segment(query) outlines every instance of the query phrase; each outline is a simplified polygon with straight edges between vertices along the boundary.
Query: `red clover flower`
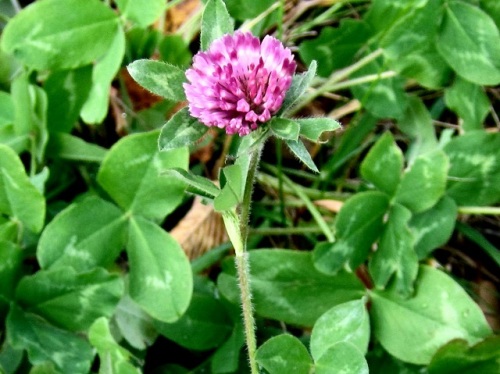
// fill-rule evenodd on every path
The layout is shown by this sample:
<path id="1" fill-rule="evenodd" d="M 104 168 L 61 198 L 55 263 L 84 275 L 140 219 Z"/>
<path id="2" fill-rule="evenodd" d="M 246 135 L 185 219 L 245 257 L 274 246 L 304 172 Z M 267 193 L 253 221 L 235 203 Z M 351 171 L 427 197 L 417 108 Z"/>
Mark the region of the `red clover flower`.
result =
<path id="1" fill-rule="evenodd" d="M 188 102 L 190 114 L 207 126 L 216 126 L 220 128 L 224 128 L 227 134 L 237 134 L 243 136 L 258 128 L 259 124 L 265 123 L 280 109 L 287 91 L 291 84 L 296 65 L 290 50 L 274 37 L 266 36 L 261 43 L 259 39 L 250 33 L 238 31 L 231 35 L 226 35 L 214 41 L 206 52 L 200 52 L 194 56 L 192 67 L 185 72 L 189 83 L 183 84 Z"/>

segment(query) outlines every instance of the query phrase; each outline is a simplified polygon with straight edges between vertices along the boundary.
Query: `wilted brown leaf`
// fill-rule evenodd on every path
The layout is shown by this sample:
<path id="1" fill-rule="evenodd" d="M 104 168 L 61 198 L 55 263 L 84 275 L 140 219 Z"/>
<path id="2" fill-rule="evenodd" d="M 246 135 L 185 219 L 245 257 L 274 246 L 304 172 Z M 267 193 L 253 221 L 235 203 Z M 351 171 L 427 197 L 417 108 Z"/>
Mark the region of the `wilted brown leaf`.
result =
<path id="1" fill-rule="evenodd" d="M 315 202 L 314 200 L 314 204 L 320 207 L 322 207 L 333 212 L 338 213 L 342 207 L 343 203 L 342 201 L 334 200 L 316 200 Z"/>
<path id="2" fill-rule="evenodd" d="M 202 6 L 201 0 L 185 0 L 168 10 L 166 17 L 165 28 L 164 32 L 175 32 L 190 16 L 196 9 Z"/>
<path id="3" fill-rule="evenodd" d="M 125 136 L 127 132 L 127 127 L 126 112 L 122 102 L 119 97 L 118 91 L 115 87 L 111 87 L 110 94 L 110 102 L 111 112 L 113 117 L 115 121 L 115 129 L 116 133 L 120 136 Z"/>
<path id="4" fill-rule="evenodd" d="M 131 77 L 126 68 L 123 68 L 120 72 L 122 78 L 133 106 L 133 111 L 138 111 L 149 108 L 162 100 L 162 98 L 148 91 L 141 86 Z"/>
<path id="5" fill-rule="evenodd" d="M 481 308 L 485 314 L 487 320 L 490 325 L 494 331 L 500 331 L 500 302 L 498 298 L 498 291 L 493 282 L 486 280 L 482 280 L 478 282 L 477 286 L 478 297 L 479 295 L 478 303 Z"/>

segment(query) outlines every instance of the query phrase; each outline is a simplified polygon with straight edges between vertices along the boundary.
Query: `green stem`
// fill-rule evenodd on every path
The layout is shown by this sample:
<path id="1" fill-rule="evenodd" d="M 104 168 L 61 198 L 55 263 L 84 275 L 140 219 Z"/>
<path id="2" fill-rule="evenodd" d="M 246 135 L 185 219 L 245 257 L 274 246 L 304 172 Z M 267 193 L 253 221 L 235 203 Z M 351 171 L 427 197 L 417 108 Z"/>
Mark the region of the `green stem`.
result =
<path id="1" fill-rule="evenodd" d="M 329 242 L 334 242 L 335 238 L 332 230 L 325 221 L 321 215 L 321 214 L 314 204 L 304 191 L 297 185 L 287 177 L 283 173 L 282 177 L 285 184 L 289 186 L 292 190 L 304 203 L 307 208 L 326 237 Z M 273 173 L 277 174 L 277 169 L 270 165 L 266 165 L 266 168 L 273 172 Z"/>
<path id="2" fill-rule="evenodd" d="M 175 34 L 181 36 L 185 42 L 189 44 L 194 37 L 200 30 L 201 20 L 203 12 L 204 7 L 200 6 L 196 11 L 192 13 L 186 21 L 182 23 L 182 24 L 177 30 Z"/>
<path id="3" fill-rule="evenodd" d="M 251 21 L 246 21 L 239 29 L 242 31 L 249 31 L 266 17 L 274 11 L 280 7 L 280 2 L 275 2 L 275 3 L 263 12 L 256 17 L 250 20 Z"/>
<path id="4" fill-rule="evenodd" d="M 285 207 L 302 208 L 305 206 L 302 200 L 288 196 L 288 197 L 284 203 L 285 203 Z M 257 205 L 267 207 L 280 207 L 281 203 L 281 202 L 274 199 L 270 200 L 264 200 L 257 203 L 255 204 Z M 253 231 L 253 229 L 250 230 Z"/>
<path id="5" fill-rule="evenodd" d="M 277 138 L 276 141 L 276 152 L 278 172 L 278 191 L 280 206 L 280 213 L 281 225 L 284 226 L 286 222 L 285 210 L 285 206 L 283 186 L 283 182 L 281 176 L 283 172 L 282 157 L 282 140 Z"/>
<path id="6" fill-rule="evenodd" d="M 458 212 L 462 214 L 486 215 L 500 215 L 500 207 L 496 207 L 488 206 L 484 207 L 480 206 L 463 206 L 458 208 Z"/>
<path id="7" fill-rule="evenodd" d="M 30 168 L 29 173 L 30 177 L 32 177 L 36 175 L 37 169 L 37 161 L 36 150 L 37 152 L 36 145 L 36 141 L 34 138 L 34 136 L 30 135 L 29 140 L 30 138 L 30 155 L 31 153 L 30 162 Z"/>
<path id="8" fill-rule="evenodd" d="M 200 273 L 205 270 L 209 268 L 215 264 L 221 261 L 223 257 L 225 257 L 232 247 L 232 243 L 226 242 L 206 252 L 202 255 L 200 257 L 196 258 L 191 261 L 191 266 L 193 273 Z"/>
<path id="9" fill-rule="evenodd" d="M 165 32 L 165 24 L 167 13 L 167 11 L 166 6 L 161 13 L 161 15 L 159 19 L 158 20 L 158 24 L 157 28 L 160 32 L 163 35 Z"/>
<path id="10" fill-rule="evenodd" d="M 357 78 L 333 84 L 329 87 L 328 92 L 332 92 L 362 84 L 380 80 L 384 79 L 388 79 L 393 77 L 397 75 L 397 73 L 393 71 L 388 71 L 378 74 L 372 74 Z"/>
<path id="11" fill-rule="evenodd" d="M 238 276 L 244 326 L 250 369 L 252 374 L 259 374 L 256 357 L 257 348 L 255 330 L 255 322 L 253 312 L 251 289 L 249 271 L 248 252 L 238 254 L 237 253 L 235 259 Z"/>
<path id="12" fill-rule="evenodd" d="M 471 240 L 477 244 L 500 266 L 500 254 L 499 250 L 484 237 L 480 232 L 469 226 L 458 221 L 457 220 L 456 225 L 457 230 L 463 234 Z"/>
<path id="13" fill-rule="evenodd" d="M 246 250 L 246 242 L 241 234 L 241 224 L 240 220 L 234 211 L 224 211 L 222 215 L 228 235 L 233 245 L 235 252 L 235 262 L 238 278 L 238 285 L 239 285 L 245 336 L 251 374 L 259 374 L 257 364 L 255 359 L 257 349 L 255 331 L 255 322 L 253 313 L 248 257 Z"/>
<path id="14" fill-rule="evenodd" d="M 334 200 L 345 201 L 353 195 L 350 193 L 346 193 L 323 191 L 312 188 L 301 187 L 301 191 L 310 199 L 315 200 L 327 199 Z M 278 179 L 270 175 L 263 173 L 258 173 L 257 178 L 258 182 L 264 185 L 272 188 L 277 190 L 279 187 L 279 183 Z M 296 195 L 293 189 L 287 185 L 284 185 L 283 188 L 285 195 Z M 266 167 L 267 169 L 267 165 L 262 165 Z"/>
<path id="15" fill-rule="evenodd" d="M 285 8 L 285 0 L 280 0 L 279 3 L 279 8 L 277 26 L 277 37 L 279 40 L 283 40 L 283 20 Z"/>
<path id="16" fill-rule="evenodd" d="M 250 234 L 254 235 L 273 236 L 295 235 L 314 234 L 320 234 L 324 232 L 321 228 L 314 226 L 310 227 L 285 227 L 281 228 L 277 227 L 272 228 L 272 227 L 267 228 L 265 227 L 261 228 L 257 228 L 250 230 Z"/>
<path id="17" fill-rule="evenodd" d="M 360 69 L 375 60 L 382 55 L 383 51 L 382 49 L 378 49 L 373 52 L 369 54 L 350 66 L 343 69 L 331 75 L 329 79 L 325 82 L 324 86 L 326 87 L 323 92 L 326 92 L 327 88 L 334 83 L 338 82 L 346 78 L 354 72 Z"/>
<path id="18" fill-rule="evenodd" d="M 168 1 L 166 5 L 164 10 L 165 12 L 169 10 L 171 8 L 182 2 L 182 0 L 171 0 L 173 1 Z"/>
<path id="19" fill-rule="evenodd" d="M 338 3 L 330 5 L 330 7 L 324 12 L 315 18 L 309 21 L 307 21 L 301 25 L 293 29 L 292 34 L 293 32 L 292 38 L 297 37 L 311 30 L 316 26 L 320 25 L 325 22 L 332 22 L 334 18 L 334 14 L 344 5 L 342 2 L 338 2 Z M 317 5 L 309 1 L 308 8 L 313 7 Z M 337 19 L 339 18 L 337 15 Z M 300 16 L 300 14 L 297 15 Z"/>
<path id="20" fill-rule="evenodd" d="M 257 146 L 250 151 L 250 159 L 248 173 L 246 178 L 242 202 L 239 215 L 238 217 L 234 211 L 227 211 L 222 214 L 227 232 L 235 250 L 235 261 L 238 277 L 246 342 L 248 352 L 250 368 L 252 374 L 259 374 L 256 358 L 257 348 L 255 330 L 255 322 L 253 312 L 247 245 L 248 234 L 249 230 L 249 219 L 251 206 L 253 186 L 264 141 L 257 143 Z"/>
<path id="21" fill-rule="evenodd" d="M 16 0 L 11 0 L 11 4 L 15 11 L 15 13 L 19 13 L 21 10 L 22 9 L 18 1 Z"/>
<path id="22" fill-rule="evenodd" d="M 170 9 L 174 7 L 182 1 L 183 0 L 173 0 L 171 1 L 167 1 L 167 2 L 164 8 L 158 21 L 158 29 L 163 35 L 165 32 L 165 25 L 167 14 L 169 10 Z"/>
<path id="23" fill-rule="evenodd" d="M 300 101 L 295 107 L 291 109 L 290 114 L 296 113 L 302 108 L 315 99 L 325 93 L 330 91 L 332 86 L 337 83 L 341 81 L 349 76 L 354 72 L 360 69 L 376 59 L 383 53 L 383 49 L 378 49 L 374 51 L 350 66 L 343 69 L 331 75 L 322 85 L 312 92 L 303 96 L 303 97 Z"/>
<path id="24" fill-rule="evenodd" d="M 243 198 L 239 214 L 241 235 L 244 243 L 244 251 L 246 251 L 246 244 L 248 233 L 248 227 L 251 205 L 251 201 L 254 182 L 264 142 L 260 142 L 256 147 L 251 150 L 250 156 L 250 160 L 249 164 L 248 173 L 245 183 Z"/>
<path id="25" fill-rule="evenodd" d="M 252 374 L 257 374 L 259 373 L 256 361 L 256 354 L 257 348 L 255 330 L 255 323 L 253 315 L 253 308 L 252 303 L 251 288 L 249 280 L 249 267 L 247 249 L 247 243 L 249 228 L 249 219 L 251 206 L 253 187 L 258 166 L 264 143 L 263 141 L 251 152 L 248 172 L 245 184 L 243 199 L 240 211 L 239 221 L 240 225 L 240 230 L 243 242 L 243 252 L 240 256 L 236 255 L 236 263 L 238 270 L 240 288 L 246 340 L 251 371 Z"/>

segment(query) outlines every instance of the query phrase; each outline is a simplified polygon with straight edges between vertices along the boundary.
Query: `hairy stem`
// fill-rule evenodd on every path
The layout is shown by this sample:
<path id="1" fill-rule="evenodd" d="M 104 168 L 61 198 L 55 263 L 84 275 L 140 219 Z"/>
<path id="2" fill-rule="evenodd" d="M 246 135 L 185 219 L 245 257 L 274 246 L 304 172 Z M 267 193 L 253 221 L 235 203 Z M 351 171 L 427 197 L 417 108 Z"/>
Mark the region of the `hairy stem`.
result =
<path id="1" fill-rule="evenodd" d="M 248 172 L 245 183 L 243 198 L 239 215 L 232 211 L 227 211 L 222 214 L 227 232 L 235 250 L 235 262 L 237 270 L 241 301 L 244 327 L 250 367 L 252 374 L 259 374 L 258 367 L 255 359 L 257 348 L 255 332 L 255 322 L 253 314 L 249 267 L 247 248 L 247 241 L 249 229 L 248 224 L 250 214 L 253 186 L 258 165 L 262 149 L 264 143 L 262 140 L 251 152 Z"/>
<path id="2" fill-rule="evenodd" d="M 241 205 L 239 218 L 240 220 L 240 228 L 242 239 L 244 243 L 244 251 L 246 251 L 246 245 L 248 233 L 248 224 L 250 213 L 253 188 L 254 183 L 257 170 L 263 146 L 263 141 L 257 145 L 257 147 L 251 150 L 250 159 L 247 178 L 246 178 L 243 197 L 243 200 Z"/>
<path id="3" fill-rule="evenodd" d="M 236 263 L 238 270 L 239 283 L 241 296 L 242 307 L 245 329 L 246 341 L 249 357 L 250 366 L 252 374 L 258 374 L 258 369 L 255 357 L 257 349 L 255 331 L 255 323 L 253 315 L 253 311 L 251 291 L 251 286 L 249 280 L 249 267 L 247 249 L 247 243 L 249 228 L 249 220 L 254 182 L 262 150 L 264 142 L 260 142 L 258 146 L 251 153 L 248 173 L 245 185 L 243 199 L 240 211 L 240 229 L 243 242 L 243 252 L 240 256 L 236 255 Z"/>
<path id="4" fill-rule="evenodd" d="M 241 302 L 244 327 L 246 342 L 248 353 L 251 374 L 258 374 L 258 367 L 255 359 L 257 347 L 255 333 L 255 321 L 253 315 L 252 299 L 251 292 L 249 268 L 248 259 L 248 255 L 246 251 L 246 240 L 243 240 L 240 228 L 240 220 L 234 210 L 222 212 L 222 215 L 228 235 L 233 245 L 235 252 L 235 263 L 237 271 Z"/>
<path id="5" fill-rule="evenodd" d="M 248 252 L 243 252 L 245 253 L 236 254 L 235 260 L 238 274 L 238 280 L 240 289 L 240 293 L 245 334 L 251 372 L 253 374 L 259 374 L 257 363 L 255 358 L 257 349 L 255 330 L 255 322 L 253 312 L 251 289 L 249 273 Z"/>

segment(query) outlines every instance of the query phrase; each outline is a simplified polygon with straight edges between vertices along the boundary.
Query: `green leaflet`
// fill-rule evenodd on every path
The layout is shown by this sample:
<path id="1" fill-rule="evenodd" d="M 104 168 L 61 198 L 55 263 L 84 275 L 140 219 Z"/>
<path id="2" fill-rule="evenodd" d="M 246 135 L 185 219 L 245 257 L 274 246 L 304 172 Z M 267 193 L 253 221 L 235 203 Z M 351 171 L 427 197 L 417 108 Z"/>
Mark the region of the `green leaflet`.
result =
<path id="1" fill-rule="evenodd" d="M 294 336 L 286 334 L 281 334 L 270 339 L 260 346 L 257 352 L 256 358 L 257 362 L 271 374 L 276 374 L 290 372 L 301 374 L 308 374 L 312 372 L 313 362 L 305 346 Z"/>
<path id="2" fill-rule="evenodd" d="M 5 145 L 0 144 L 0 212 L 19 221 L 29 229 L 34 232 L 40 232 L 43 226 L 45 217 L 45 199 L 30 181 L 27 176 L 23 165 L 17 155 L 12 149 Z"/>
<path id="3" fill-rule="evenodd" d="M 77 273 L 72 267 L 63 267 L 50 270 L 42 270 L 31 276 L 25 277 L 19 282 L 16 292 L 16 301 L 24 306 L 25 310 L 39 315 L 56 325 L 72 331 L 86 331 L 99 316 L 112 316 L 124 289 L 123 280 L 116 275 L 112 275 L 100 268 L 95 268 L 91 271 L 84 273 Z"/>
<path id="4" fill-rule="evenodd" d="M 390 133 L 385 133 L 372 147 L 361 164 L 361 175 L 376 187 L 390 196 L 393 196 L 400 182 L 404 162 L 403 155 Z"/>
<path id="5" fill-rule="evenodd" d="M 196 194 L 208 199 L 213 199 L 220 194 L 220 189 L 212 182 L 203 177 L 193 174 L 185 170 L 178 168 L 172 168 L 165 171 L 164 173 L 166 176 L 170 176 L 187 184 L 187 188 L 186 191 L 191 193 Z"/>
<path id="6" fill-rule="evenodd" d="M 90 162 L 95 162 L 99 163 L 103 161 L 107 153 L 106 149 L 96 144 L 86 142 L 79 138 L 69 134 L 63 133 L 52 133 L 47 146 L 47 154 L 52 157 L 68 160 Z"/>
<path id="7" fill-rule="evenodd" d="M 408 104 L 408 97 L 403 88 L 404 81 L 401 77 L 397 76 L 386 79 L 378 79 L 369 83 L 352 86 L 351 90 L 353 94 L 370 113 L 379 118 L 394 118 L 398 119 L 403 116 Z M 352 74 L 351 78 L 356 78 L 374 74 L 375 75 L 382 73 L 384 71 L 383 60 L 380 58 L 364 66 Z"/>
<path id="8" fill-rule="evenodd" d="M 435 353 L 442 345 L 454 339 L 460 338 L 472 343 L 477 342 L 491 334 L 491 330 L 481 310 L 478 306 L 459 285 L 443 272 L 426 266 L 421 266 L 415 288 L 415 296 L 409 299 L 403 299 L 393 290 L 371 292 L 372 307 L 371 314 L 375 336 L 390 354 L 403 361 L 416 364 L 428 364 Z"/>
<path id="9" fill-rule="evenodd" d="M 462 340 L 453 340 L 438 350 L 433 357 L 428 369 L 430 374 L 450 374 L 459 372 L 464 374 L 487 373 L 494 373 L 500 371 L 500 361 L 498 358 L 500 355 L 500 338 L 497 336 L 491 336 L 483 341 L 470 347 L 466 341 Z"/>
<path id="10" fill-rule="evenodd" d="M 244 170 L 238 163 L 233 165 L 230 165 L 223 168 L 220 173 L 220 184 L 222 188 L 214 200 L 214 206 L 215 210 L 221 212 L 233 209 L 242 201 L 244 192 L 245 182 L 247 175 L 247 170 Z"/>
<path id="11" fill-rule="evenodd" d="M 388 67 L 406 77 L 415 79 L 425 87 L 440 88 L 447 84 L 453 71 L 437 51 L 435 41 L 437 37 L 439 22 L 444 11 L 443 0 L 414 0 L 396 1 L 374 0 L 365 17 L 366 23 L 374 28 L 380 41 L 380 45 L 384 51 Z"/>
<path id="12" fill-rule="evenodd" d="M 340 342 L 330 347 L 325 354 L 324 354 L 315 362 L 316 374 L 333 374 L 341 372 L 348 374 L 368 374 L 368 365 L 364 356 L 353 344 L 346 342 Z"/>
<path id="13" fill-rule="evenodd" d="M 433 206 L 443 195 L 445 191 L 447 178 L 447 172 L 450 162 L 443 151 L 437 149 L 436 151 L 428 152 L 416 158 L 403 175 L 400 183 L 394 197 L 395 202 L 399 203 L 416 213 L 424 211 Z"/>
<path id="14" fill-rule="evenodd" d="M 319 118 L 314 118 L 298 119 L 297 121 L 300 126 L 300 135 L 311 141 L 316 142 L 321 142 L 321 138 L 324 133 L 334 131 L 340 128 L 341 126 L 339 122 L 335 120 L 330 118 L 318 117 Z"/>
<path id="15" fill-rule="evenodd" d="M 446 186 L 446 191 L 449 196 L 453 198 L 458 205 L 484 205 L 493 204 L 499 201 L 500 193 L 500 155 L 498 151 L 500 144 L 500 134 L 496 133 L 487 133 L 483 131 L 471 131 L 461 136 L 455 137 L 443 148 L 449 159 L 450 164 L 449 175 Z"/>
<path id="16" fill-rule="evenodd" d="M 7 52 L 12 54 L 28 66 L 37 70 L 52 69 L 65 69 L 76 68 L 91 63 L 105 54 L 111 44 L 118 26 L 118 17 L 111 9 L 98 0 L 81 1 L 77 0 L 69 0 L 62 2 L 58 0 L 47 0 L 34 3 L 24 9 L 9 22 L 2 35 L 2 48 Z"/>
<path id="17" fill-rule="evenodd" d="M 433 44 L 438 30 L 438 20 L 441 16 L 443 12 L 443 0 L 433 0 L 415 1 L 411 0 L 399 2 L 398 1 L 390 2 L 385 2 L 394 13 L 398 13 L 393 22 L 386 22 L 388 29 L 381 33 L 381 39 L 380 43 L 383 48 L 386 55 L 394 60 L 404 58 L 428 44 Z M 378 21 L 387 20 L 387 14 L 391 10 L 385 9 L 386 14 L 378 14 Z"/>
<path id="18" fill-rule="evenodd" d="M 124 339 L 133 347 L 140 350 L 144 350 L 155 341 L 158 334 L 153 325 L 153 318 L 145 312 L 131 299 L 129 295 L 124 295 L 117 306 L 115 312 L 114 319 L 119 330 Z"/>
<path id="19" fill-rule="evenodd" d="M 493 20 L 479 8 L 461 1 L 450 1 L 445 8 L 445 14 L 438 33 L 437 50 L 458 75 L 471 82 L 482 85 L 495 85 L 500 83 L 500 33 Z M 474 69 L 469 68 L 474 65 Z"/>
<path id="20" fill-rule="evenodd" d="M 77 121 L 82 107 L 87 99 L 92 86 L 92 66 L 88 65 L 75 69 L 59 70 L 52 73 L 45 82 L 44 88 L 47 94 L 48 101 L 47 116 L 47 127 L 50 132 L 58 132 L 69 133 Z M 103 99 L 102 95 L 98 95 L 100 99 Z M 107 97 L 105 99 L 107 104 Z"/>
<path id="21" fill-rule="evenodd" d="M 206 4 L 202 17 L 201 30 L 201 50 L 207 50 L 213 41 L 220 38 L 225 34 L 231 34 L 234 30 L 234 22 L 227 10 L 225 3 L 221 0 L 209 0 Z"/>
<path id="22" fill-rule="evenodd" d="M 85 338 L 65 330 L 54 327 L 38 316 L 30 313 L 25 313 L 18 307 L 13 305 L 10 310 L 8 315 L 6 324 L 8 332 L 8 340 L 15 349 L 26 349 L 31 363 L 35 365 L 39 364 L 50 363 L 62 373 L 88 374 L 94 354 L 89 344 Z"/>
<path id="23" fill-rule="evenodd" d="M 48 139 L 47 126 L 47 109 L 48 105 L 46 93 L 41 87 L 31 84 L 27 73 L 22 73 L 13 80 L 11 88 L 11 94 L 14 104 L 15 111 L 14 124 L 14 131 L 17 136 L 15 142 L 18 147 L 22 149 L 26 148 L 31 145 L 30 151 L 34 154 L 40 163 L 44 160 L 45 147 Z"/>
<path id="24" fill-rule="evenodd" d="M 448 107 L 454 111 L 463 121 L 461 125 L 465 131 L 480 130 L 483 128 L 483 122 L 489 112 L 491 104 L 486 94 L 481 86 L 467 81 L 459 77 L 457 77 L 453 85 L 446 90 L 445 95 L 445 101 Z"/>
<path id="25" fill-rule="evenodd" d="M 116 31 L 112 41 L 109 46 L 107 51 L 97 62 L 93 67 L 92 76 L 92 86 L 90 90 L 89 95 L 80 112 L 82 118 L 86 123 L 91 124 L 101 123 L 105 118 L 109 108 L 109 101 L 111 86 L 113 80 L 117 74 L 121 66 L 125 51 L 125 37 L 123 29 L 120 26 Z"/>
<path id="26" fill-rule="evenodd" d="M 14 294 L 17 283 L 22 274 L 21 269 L 22 271 L 23 252 L 18 246 L 11 242 L 0 240 L 0 283 L 2 286 L 0 289 L 0 310 L 1 310 L 8 305 L 8 301 L 13 299 Z"/>
<path id="27" fill-rule="evenodd" d="M 158 141 L 158 146 L 160 150 L 168 151 L 174 149 L 193 145 L 201 139 L 208 130 L 208 127 L 200 122 L 189 114 L 188 108 L 183 108 L 170 119 L 166 122 L 161 131 Z"/>
<path id="28" fill-rule="evenodd" d="M 148 90 L 155 94 L 174 101 L 181 101 L 185 100 L 183 84 L 186 80 L 184 71 L 177 67 L 160 61 L 143 59 L 141 60 L 137 60 L 128 65 L 127 69 L 131 76 L 141 85 Z"/>
<path id="29" fill-rule="evenodd" d="M 296 74 L 293 76 L 291 85 L 286 94 L 281 108 L 277 114 L 279 116 L 284 113 L 288 110 L 291 109 L 298 99 L 304 94 L 307 89 L 311 84 L 316 74 L 317 66 L 317 62 L 314 60 L 312 60 L 307 71 L 300 74 Z"/>
<path id="30" fill-rule="evenodd" d="M 122 15 L 128 19 L 136 23 L 140 26 L 144 28 L 152 24 L 162 15 L 166 5 L 163 0 L 117 0 L 116 3 Z"/>
<path id="31" fill-rule="evenodd" d="M 2 345 L 2 349 L 0 353 L 0 370 L 3 370 L 6 374 L 10 374 L 15 373 L 21 364 L 24 357 L 24 351 L 21 349 L 16 349 L 12 347 L 10 343 L 4 342 Z M 53 369 L 54 370 L 48 374 L 54 373 L 59 374 Z"/>
<path id="32" fill-rule="evenodd" d="M 187 310 L 179 320 L 173 323 L 166 323 L 156 322 L 155 326 L 160 334 L 166 337 L 180 345 L 189 349 L 197 350 L 208 350 L 217 347 L 225 340 L 232 329 L 232 324 L 223 304 L 218 299 L 211 295 L 195 293 Z"/>
<path id="33" fill-rule="evenodd" d="M 437 89 L 447 85 L 453 75 L 453 71 L 444 59 L 438 52 L 435 43 L 430 42 L 421 46 L 407 55 L 399 56 L 393 60 L 388 61 L 388 66 L 405 77 L 414 79 L 424 87 L 432 89 Z"/>
<path id="34" fill-rule="evenodd" d="M 412 163 L 416 157 L 423 154 L 437 149 L 437 140 L 434 127 L 433 120 L 430 113 L 420 98 L 411 95 L 408 99 L 408 105 L 403 116 L 398 122 L 398 128 L 410 138 L 411 142 L 408 151 L 406 152 L 406 156 L 408 163 Z"/>
<path id="35" fill-rule="evenodd" d="M 230 14 L 234 17 L 239 20 L 244 20 L 251 19 L 256 17 L 263 12 L 273 5 L 274 0 L 224 0 Z"/>
<path id="36" fill-rule="evenodd" d="M 319 171 L 312 158 L 308 150 L 300 138 L 299 140 L 286 140 L 285 142 L 288 147 L 293 154 L 306 166 L 311 170 L 319 174 Z"/>
<path id="37" fill-rule="evenodd" d="M 150 315 L 158 320 L 169 323 L 175 322 L 184 314 L 190 303 L 192 292 L 192 274 L 189 262 L 181 247 L 171 236 L 156 225 L 140 217 L 130 218 L 127 250 L 130 266 L 130 281 L 129 288 L 131 298 L 138 304 Z"/>
<path id="38" fill-rule="evenodd" d="M 411 217 L 411 212 L 397 203 L 390 207 L 388 219 L 384 226 L 377 250 L 373 255 L 369 264 L 369 268 L 376 287 L 380 289 L 384 289 L 392 277 L 393 283 L 393 288 L 403 296 L 410 296 L 413 291 L 413 284 L 417 276 L 418 268 L 418 259 L 414 249 L 414 238 L 408 226 L 408 222 Z"/>
<path id="39" fill-rule="evenodd" d="M 100 358 L 100 369 L 99 373 L 106 374 L 116 373 L 117 374 L 139 374 L 142 372 L 130 363 L 132 358 L 132 354 L 118 344 L 111 333 L 108 319 L 101 317 L 94 322 L 89 331 L 89 340 L 93 347 L 95 347 Z"/>
<path id="40" fill-rule="evenodd" d="M 297 141 L 299 136 L 299 133 L 301 128 L 298 122 L 293 120 L 288 119 L 284 118 L 276 117 L 269 122 L 269 126 L 274 135 L 279 138 L 288 140 Z"/>
<path id="41" fill-rule="evenodd" d="M 176 66 L 183 67 L 188 67 L 192 60 L 192 52 L 190 51 L 188 43 L 179 35 L 175 34 L 168 34 L 164 35 L 158 45 L 158 49 L 162 60 Z M 148 54 L 152 56 L 152 52 Z"/>
<path id="42" fill-rule="evenodd" d="M 414 245 L 415 251 L 419 259 L 423 259 L 430 255 L 433 250 L 445 244 L 451 236 L 455 227 L 456 220 L 458 212 L 456 202 L 449 197 L 445 195 L 438 203 L 428 210 L 412 216 L 409 222 L 409 226 L 414 238 Z"/>
<path id="43" fill-rule="evenodd" d="M 181 201 L 184 191 L 184 184 L 171 179 L 164 175 L 164 171 L 170 168 L 187 168 L 188 158 L 188 150 L 184 147 L 161 153 L 156 147 L 157 131 L 152 132 L 130 135 L 115 144 L 108 152 L 100 168 L 97 178 L 98 182 L 122 209 L 149 219 L 160 221 L 177 207 Z"/>
<path id="44" fill-rule="evenodd" d="M 358 279 L 352 274 L 345 272 L 339 272 L 336 276 L 322 274 L 314 266 L 311 253 L 288 250 L 260 250 L 249 253 L 251 278 L 255 311 L 259 316 L 284 321 L 288 323 L 304 326 L 312 326 L 321 315 L 333 306 L 362 296 L 364 290 Z M 223 295 L 234 303 L 239 303 L 239 299 L 234 270 L 231 265 L 218 278 L 218 288 Z"/>
<path id="45" fill-rule="evenodd" d="M 383 227 L 383 218 L 386 213 L 389 206 L 389 198 L 384 194 L 377 191 L 370 191 L 356 194 L 344 203 L 337 217 L 335 225 L 336 231 L 336 241 L 332 243 L 324 242 L 318 243 L 314 249 L 313 256 L 314 264 L 317 269 L 326 274 L 334 274 L 339 271 L 346 265 L 353 270 L 366 260 L 372 245 L 378 238 Z"/>
<path id="46" fill-rule="evenodd" d="M 348 66 L 353 62 L 355 55 L 363 46 L 367 41 L 370 35 L 370 30 L 367 24 L 363 21 L 351 19 L 342 19 L 338 28 L 328 27 L 324 27 L 317 38 L 310 40 L 306 40 L 299 44 L 299 52 L 302 59 L 308 64 L 315 60 L 321 62 L 318 67 L 318 76 L 327 77 L 336 70 Z"/>
<path id="47" fill-rule="evenodd" d="M 0 92 L 0 127 L 9 124 L 13 123 L 14 119 L 14 104 L 11 95 L 5 92 L 1 91 Z"/>
<path id="48" fill-rule="evenodd" d="M 213 372 L 227 372 L 236 371 L 239 365 L 240 353 L 244 346 L 244 342 L 245 342 L 242 322 L 237 322 L 234 326 L 231 334 L 225 342 L 219 346 L 212 357 L 211 368 Z"/>
<path id="49" fill-rule="evenodd" d="M 113 263 L 124 245 L 126 224 L 123 214 L 116 206 L 97 197 L 90 197 L 78 203 L 73 203 L 60 213 L 47 225 L 40 238 L 37 250 L 37 258 L 42 268 L 46 269 L 70 266 L 80 271 L 90 270 L 97 266 L 105 267 Z M 106 244 L 106 251 L 101 250 Z"/>
<path id="50" fill-rule="evenodd" d="M 358 349 L 363 354 L 367 352 L 370 335 L 370 327 L 369 316 L 365 306 L 364 299 L 351 301 L 335 306 L 325 313 L 316 321 L 311 334 L 310 351 L 315 361 L 319 361 L 332 347 L 339 343 L 348 342 Z"/>

